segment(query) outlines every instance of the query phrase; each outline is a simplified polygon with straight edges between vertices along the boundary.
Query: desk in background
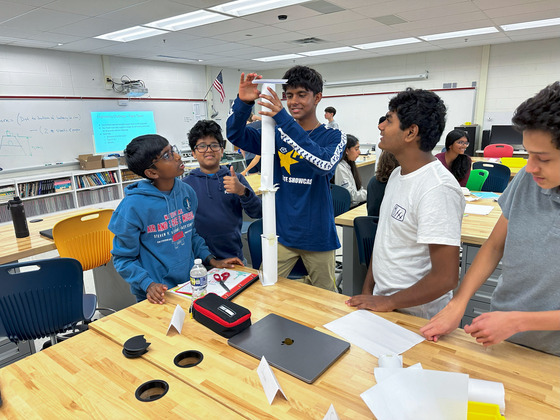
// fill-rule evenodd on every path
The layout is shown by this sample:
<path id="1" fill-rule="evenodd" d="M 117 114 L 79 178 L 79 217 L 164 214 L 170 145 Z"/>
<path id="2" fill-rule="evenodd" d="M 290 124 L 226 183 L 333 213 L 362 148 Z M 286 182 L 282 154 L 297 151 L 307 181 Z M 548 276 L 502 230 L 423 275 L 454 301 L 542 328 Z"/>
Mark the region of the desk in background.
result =
<path id="1" fill-rule="evenodd" d="M 496 158 L 495 158 L 474 157 L 471 158 L 472 162 L 496 162 Z M 513 179 L 522 168 L 520 167 L 510 167 L 510 172 L 511 172 L 510 176 L 510 180 Z M 501 160 L 500 162 L 497 163 L 501 163 Z"/>
<path id="2" fill-rule="evenodd" d="M 90 211 L 91 209 L 82 208 L 82 209 L 65 212 L 55 213 L 44 216 L 40 216 L 28 218 L 28 224 L 30 236 L 25 238 L 16 238 L 12 222 L 10 222 L 0 225 L 0 236 L 1 240 L 0 247 L 0 264 L 5 264 L 18 261 L 20 259 L 36 255 L 56 249 L 54 241 L 42 236 L 39 232 L 43 230 L 52 229 L 57 222 L 68 217 Z M 31 223 L 30 220 L 43 219 L 35 223 Z"/>
<path id="3" fill-rule="evenodd" d="M 145 301 L 89 325 L 92 331 L 80 335 L 0 371 L 0 384 L 5 402 L 0 415 L 14 413 L 11 398 L 17 398 L 17 408 L 22 407 L 22 416 L 44 403 L 60 416 L 82 414 L 106 419 L 111 399 L 118 395 L 124 405 L 136 409 L 135 401 L 127 399 L 130 391 L 147 377 L 159 376 L 169 382 L 173 389 L 179 388 L 182 381 L 192 393 L 198 391 L 212 399 L 191 406 L 189 402 L 180 414 L 193 418 L 208 416 L 221 411 L 224 418 L 230 418 L 235 412 L 252 419 L 273 418 L 322 418 L 332 403 L 341 419 L 373 418 L 371 413 L 359 395 L 376 383 L 372 372 L 378 363 L 375 357 L 354 345 L 311 386 L 274 368 L 273 369 L 288 399 L 276 398 L 272 405 L 268 404 L 256 372 L 258 360 L 227 345 L 226 340 L 187 316 L 181 335 L 173 332 L 165 336 L 176 303 L 188 313 L 191 300 L 167 293 L 167 304 L 154 305 Z M 405 367 L 421 361 L 424 368 L 466 373 L 472 378 L 503 382 L 506 394 L 506 419 L 524 418 L 557 419 L 560 413 L 560 365 L 559 358 L 509 343 L 504 343 L 485 349 L 460 329 L 436 342 L 423 342 L 402 354 Z M 346 296 L 281 278 L 276 285 L 264 287 L 257 282 L 235 298 L 235 302 L 251 309 L 253 323 L 270 313 L 276 313 L 331 335 L 322 325 L 355 310 L 345 305 Z M 151 344 L 148 352 L 140 359 L 129 361 L 120 352 L 122 343 L 131 337 L 142 333 Z M 428 321 L 408 315 L 392 312 L 378 315 L 416 333 Z M 203 362 L 192 368 L 178 368 L 173 363 L 174 355 L 189 349 L 200 350 L 204 356 Z M 152 403 L 142 403 L 146 410 L 156 409 L 161 403 L 159 414 L 176 413 L 182 403 L 172 394 Z M 93 383 L 88 384 L 87 375 L 92 375 Z M 11 391 L 4 391 L 7 387 L 17 390 L 17 395 Z M 224 404 L 232 413 L 223 413 Z M 180 394 L 187 401 L 186 389 Z M 86 392 L 89 385 L 93 389 L 91 393 Z M 59 374 L 66 380 L 58 381 Z M 78 378 L 72 376 L 76 371 Z"/>
<path id="4" fill-rule="evenodd" d="M 363 204 L 335 218 L 335 223 L 343 228 L 343 293 L 350 296 L 361 293 L 363 283 L 367 269 L 359 264 L 358 250 L 353 225 L 354 218 L 360 216 L 367 216 L 367 205 Z M 461 239 L 464 247 L 472 245 L 479 246 L 487 239 L 498 219 L 501 214 L 501 210 L 497 202 L 490 199 L 481 199 L 471 204 L 490 205 L 494 207 L 490 214 L 485 216 L 468 214 L 463 217 Z"/>
<path id="5" fill-rule="evenodd" d="M 525 150 L 514 150 L 513 153 L 513 157 L 528 157 L 528 152 Z M 482 157 L 484 154 L 484 150 L 480 149 L 475 151 L 475 156 Z"/>

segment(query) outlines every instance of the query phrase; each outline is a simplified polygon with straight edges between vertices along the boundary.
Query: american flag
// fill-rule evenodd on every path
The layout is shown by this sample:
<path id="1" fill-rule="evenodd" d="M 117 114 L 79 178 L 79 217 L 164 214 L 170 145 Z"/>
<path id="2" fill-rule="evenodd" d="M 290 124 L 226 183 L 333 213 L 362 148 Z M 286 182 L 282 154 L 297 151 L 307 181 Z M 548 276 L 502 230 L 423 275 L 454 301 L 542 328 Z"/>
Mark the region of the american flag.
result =
<path id="1" fill-rule="evenodd" d="M 223 103 L 225 99 L 225 92 L 224 88 L 223 83 L 222 71 L 221 70 L 214 81 L 212 86 L 219 92 L 220 98 L 221 103 Z"/>

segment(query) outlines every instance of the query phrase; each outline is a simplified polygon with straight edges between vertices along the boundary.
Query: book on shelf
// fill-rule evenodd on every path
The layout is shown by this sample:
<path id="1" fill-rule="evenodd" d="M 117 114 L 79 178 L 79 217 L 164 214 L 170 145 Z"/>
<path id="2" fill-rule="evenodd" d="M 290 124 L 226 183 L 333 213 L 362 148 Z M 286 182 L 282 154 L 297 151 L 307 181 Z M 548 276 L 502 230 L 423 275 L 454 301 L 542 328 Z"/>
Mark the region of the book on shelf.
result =
<path id="1" fill-rule="evenodd" d="M 8 201 L 14 198 L 16 194 L 15 187 L 11 186 L 6 186 L 8 187 L 0 187 L 0 203 L 3 203 Z"/>
<path id="2" fill-rule="evenodd" d="M 240 293 L 251 284 L 258 279 L 258 274 L 241 271 L 226 269 L 212 268 L 207 275 L 207 293 L 214 293 L 226 299 L 231 299 Z M 192 297 L 192 289 L 190 281 L 172 288 L 168 290 L 171 292 L 186 297 Z M 215 275 L 223 279 L 223 284 L 216 280 Z"/>
<path id="3" fill-rule="evenodd" d="M 54 181 L 53 185 L 55 192 L 59 192 L 72 190 L 72 183 L 70 178 L 65 178 L 67 179 L 58 179 Z"/>

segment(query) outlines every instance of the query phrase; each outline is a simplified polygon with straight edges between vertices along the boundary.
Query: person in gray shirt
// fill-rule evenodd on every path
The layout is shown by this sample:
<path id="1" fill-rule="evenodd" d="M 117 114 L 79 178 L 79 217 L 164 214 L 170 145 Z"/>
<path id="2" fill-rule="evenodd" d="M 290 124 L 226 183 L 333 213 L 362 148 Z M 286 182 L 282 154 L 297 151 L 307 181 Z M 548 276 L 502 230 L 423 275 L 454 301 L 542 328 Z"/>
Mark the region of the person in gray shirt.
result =
<path id="1" fill-rule="evenodd" d="M 336 114 L 336 110 L 334 107 L 328 106 L 330 107 L 325 108 L 325 118 L 328 121 L 326 125 L 328 128 L 339 129 L 339 127 L 338 123 L 334 120 L 334 115 Z"/>
<path id="2" fill-rule="evenodd" d="M 434 341 L 457 328 L 470 298 L 492 273 L 501 259 L 502 263 L 502 275 L 491 299 L 491 311 L 475 318 L 464 330 L 486 347 L 506 340 L 549 353 L 560 356 L 560 81 L 556 82 L 518 106 L 511 122 L 523 133 L 523 144 L 529 155 L 527 163 L 510 184 L 498 201 L 502 210 L 502 214 L 488 239 L 481 248 L 452 300 L 420 330 L 426 339 Z"/>

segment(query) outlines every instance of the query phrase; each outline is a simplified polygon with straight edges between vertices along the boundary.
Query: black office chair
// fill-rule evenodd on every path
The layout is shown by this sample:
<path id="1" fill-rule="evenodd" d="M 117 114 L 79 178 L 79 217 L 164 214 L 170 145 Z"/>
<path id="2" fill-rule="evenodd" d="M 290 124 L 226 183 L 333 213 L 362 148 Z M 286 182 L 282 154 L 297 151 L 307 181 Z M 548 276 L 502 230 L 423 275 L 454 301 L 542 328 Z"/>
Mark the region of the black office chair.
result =
<path id="1" fill-rule="evenodd" d="M 262 219 L 257 219 L 250 224 L 247 233 L 247 239 L 253 268 L 258 270 L 262 262 L 262 247 L 261 236 L 263 232 L 263 228 Z M 289 279 L 298 279 L 308 275 L 308 273 L 301 258 L 298 258 L 297 262 L 288 276 Z"/>
<path id="2" fill-rule="evenodd" d="M 344 187 L 332 184 L 330 186 L 333 205 L 334 211 L 334 216 L 336 217 L 346 212 L 350 209 L 351 203 L 351 196 L 349 191 Z"/>
<path id="3" fill-rule="evenodd" d="M 56 258 L 4 265 L 0 266 L 0 329 L 4 329 L 0 334 L 8 337 L 11 341 L 16 343 L 20 341 L 38 339 L 50 336 L 51 344 L 56 344 L 58 334 L 75 328 L 80 321 L 90 321 L 95 312 L 97 300 L 96 295 L 83 293 L 83 273 L 81 264 L 77 260 L 70 258 Z"/>
<path id="4" fill-rule="evenodd" d="M 501 193 L 505 190 L 509 182 L 511 174 L 510 168 L 501 164 L 493 162 L 473 162 L 473 170 L 480 169 L 487 170 L 489 174 L 482 187 L 482 191 Z"/>
<path id="5" fill-rule="evenodd" d="M 375 239 L 379 218 L 372 216 L 359 216 L 354 219 L 354 227 L 358 248 L 358 252 L 360 264 L 368 268 L 370 263 Z"/>

